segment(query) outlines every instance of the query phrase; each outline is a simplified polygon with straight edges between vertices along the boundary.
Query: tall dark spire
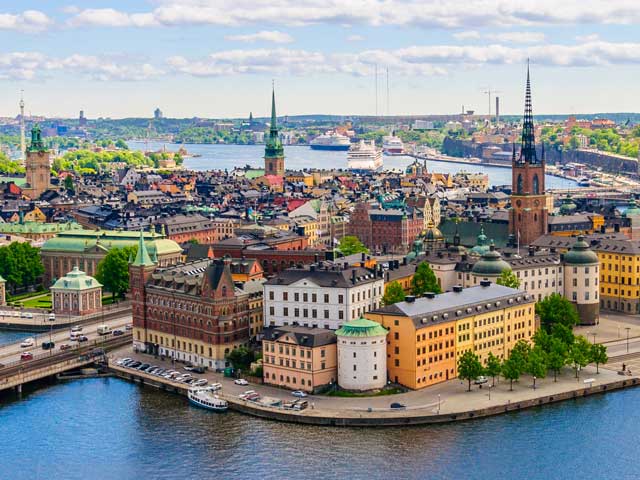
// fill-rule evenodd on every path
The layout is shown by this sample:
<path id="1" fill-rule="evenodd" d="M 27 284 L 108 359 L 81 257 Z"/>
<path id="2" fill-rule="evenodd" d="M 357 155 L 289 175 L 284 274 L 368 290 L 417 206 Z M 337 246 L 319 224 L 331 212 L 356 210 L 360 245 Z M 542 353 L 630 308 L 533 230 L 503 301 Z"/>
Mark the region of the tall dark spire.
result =
<path id="1" fill-rule="evenodd" d="M 275 90 L 273 87 L 272 92 L 271 123 L 268 136 L 266 140 L 265 153 L 265 158 L 280 158 L 284 157 L 284 151 L 279 135 L 277 124 L 275 97 Z"/>
<path id="2" fill-rule="evenodd" d="M 519 161 L 523 163 L 538 163 L 535 147 L 535 139 L 532 109 L 531 88 L 530 81 L 529 60 L 527 60 L 527 75 L 525 97 L 525 106 L 523 123 L 521 153 Z"/>
<path id="3" fill-rule="evenodd" d="M 275 93 L 275 89 L 273 86 L 272 91 L 272 99 L 271 118 L 270 131 L 273 132 L 275 131 L 277 134 L 277 118 L 276 114 Z"/>

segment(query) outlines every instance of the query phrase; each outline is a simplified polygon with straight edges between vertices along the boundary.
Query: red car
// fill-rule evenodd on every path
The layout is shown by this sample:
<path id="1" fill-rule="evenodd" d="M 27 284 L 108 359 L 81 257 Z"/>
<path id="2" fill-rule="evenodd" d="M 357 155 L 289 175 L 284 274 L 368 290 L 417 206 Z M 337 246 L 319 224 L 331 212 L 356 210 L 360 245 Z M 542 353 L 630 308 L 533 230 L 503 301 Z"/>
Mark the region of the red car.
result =
<path id="1" fill-rule="evenodd" d="M 30 352 L 23 352 L 20 357 L 21 361 L 32 360 L 33 358 L 33 354 Z"/>

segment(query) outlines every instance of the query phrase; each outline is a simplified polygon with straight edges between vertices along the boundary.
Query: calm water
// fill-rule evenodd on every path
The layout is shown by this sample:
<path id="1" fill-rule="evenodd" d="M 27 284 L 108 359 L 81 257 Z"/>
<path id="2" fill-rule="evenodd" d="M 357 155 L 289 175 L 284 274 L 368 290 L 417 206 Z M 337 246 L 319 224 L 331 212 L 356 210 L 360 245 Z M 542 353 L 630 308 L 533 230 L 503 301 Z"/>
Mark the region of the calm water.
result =
<path id="1" fill-rule="evenodd" d="M 20 401 L 6 395 L 0 398 L 0 477 L 14 480 L 57 479 L 219 479 L 420 479 L 488 479 L 519 478 L 553 480 L 574 478 L 617 479 L 638 478 L 637 461 L 640 456 L 640 425 L 636 420 L 640 402 L 640 390 L 629 390 L 493 418 L 443 426 L 382 429 L 335 429 L 282 424 L 231 413 L 218 415 L 190 407 L 184 398 L 111 378 L 86 380 L 56 384 L 26 394 Z"/>
<path id="2" fill-rule="evenodd" d="M 0 345 L 17 341 L 28 337 L 36 335 L 31 332 L 12 331 L 6 330 L 0 330 Z"/>
<path id="3" fill-rule="evenodd" d="M 189 153 L 202 155 L 198 157 L 192 157 L 185 159 L 185 167 L 195 170 L 230 169 L 237 167 L 242 167 L 248 164 L 256 167 L 263 165 L 264 145 L 240 145 L 166 144 L 158 142 L 149 142 L 147 146 L 142 142 L 128 142 L 130 148 L 143 150 L 147 147 L 151 150 L 159 150 L 165 147 L 170 151 L 176 151 L 183 146 Z M 326 151 L 312 150 L 306 146 L 285 146 L 286 166 L 292 169 L 319 168 L 346 168 L 347 162 L 347 152 L 342 151 Z M 445 162 L 438 162 L 430 161 L 427 168 L 431 171 L 442 173 L 456 173 L 462 170 L 469 172 L 481 172 L 489 175 L 489 185 L 503 185 L 511 183 L 511 170 L 507 168 L 458 164 Z M 404 168 L 412 162 L 413 158 L 406 156 L 384 156 L 384 162 L 385 168 L 390 169 Z M 547 175 L 545 184 L 549 188 L 568 188 L 577 186 L 575 182 Z"/>

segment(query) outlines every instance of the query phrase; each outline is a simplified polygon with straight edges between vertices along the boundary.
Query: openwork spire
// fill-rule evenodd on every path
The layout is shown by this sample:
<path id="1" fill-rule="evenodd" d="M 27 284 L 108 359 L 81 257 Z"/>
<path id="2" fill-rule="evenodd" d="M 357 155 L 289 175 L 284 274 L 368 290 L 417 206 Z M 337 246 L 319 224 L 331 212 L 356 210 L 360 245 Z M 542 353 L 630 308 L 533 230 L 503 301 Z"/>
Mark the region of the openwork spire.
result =
<path id="1" fill-rule="evenodd" d="M 522 135 L 522 141 L 520 157 L 520 162 L 527 163 L 538 163 L 535 147 L 535 140 L 532 107 L 531 90 L 530 79 L 529 62 L 527 59 L 527 75 L 525 97 L 525 105 L 523 126 Z"/>
<path id="2" fill-rule="evenodd" d="M 276 112 L 275 93 L 275 89 L 273 85 L 272 90 L 272 103 L 271 116 L 270 131 L 273 132 L 275 131 L 277 134 L 277 119 Z"/>

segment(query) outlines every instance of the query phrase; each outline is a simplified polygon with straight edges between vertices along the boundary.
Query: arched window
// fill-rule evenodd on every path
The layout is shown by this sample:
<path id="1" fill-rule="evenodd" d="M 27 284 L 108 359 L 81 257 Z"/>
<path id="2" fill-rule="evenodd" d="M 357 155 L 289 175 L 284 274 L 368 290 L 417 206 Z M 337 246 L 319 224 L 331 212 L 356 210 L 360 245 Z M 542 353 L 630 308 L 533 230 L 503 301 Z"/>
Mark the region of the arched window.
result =
<path id="1" fill-rule="evenodd" d="M 538 217 L 536 212 L 534 215 L 534 222 L 537 222 L 538 221 Z"/>
<path id="2" fill-rule="evenodd" d="M 519 174 L 517 180 L 517 188 L 516 190 L 518 194 L 522 194 L 523 192 L 523 179 L 521 174 Z"/>
<path id="3" fill-rule="evenodd" d="M 533 194 L 535 195 L 539 194 L 539 179 L 537 174 L 535 174 L 533 178 Z"/>

